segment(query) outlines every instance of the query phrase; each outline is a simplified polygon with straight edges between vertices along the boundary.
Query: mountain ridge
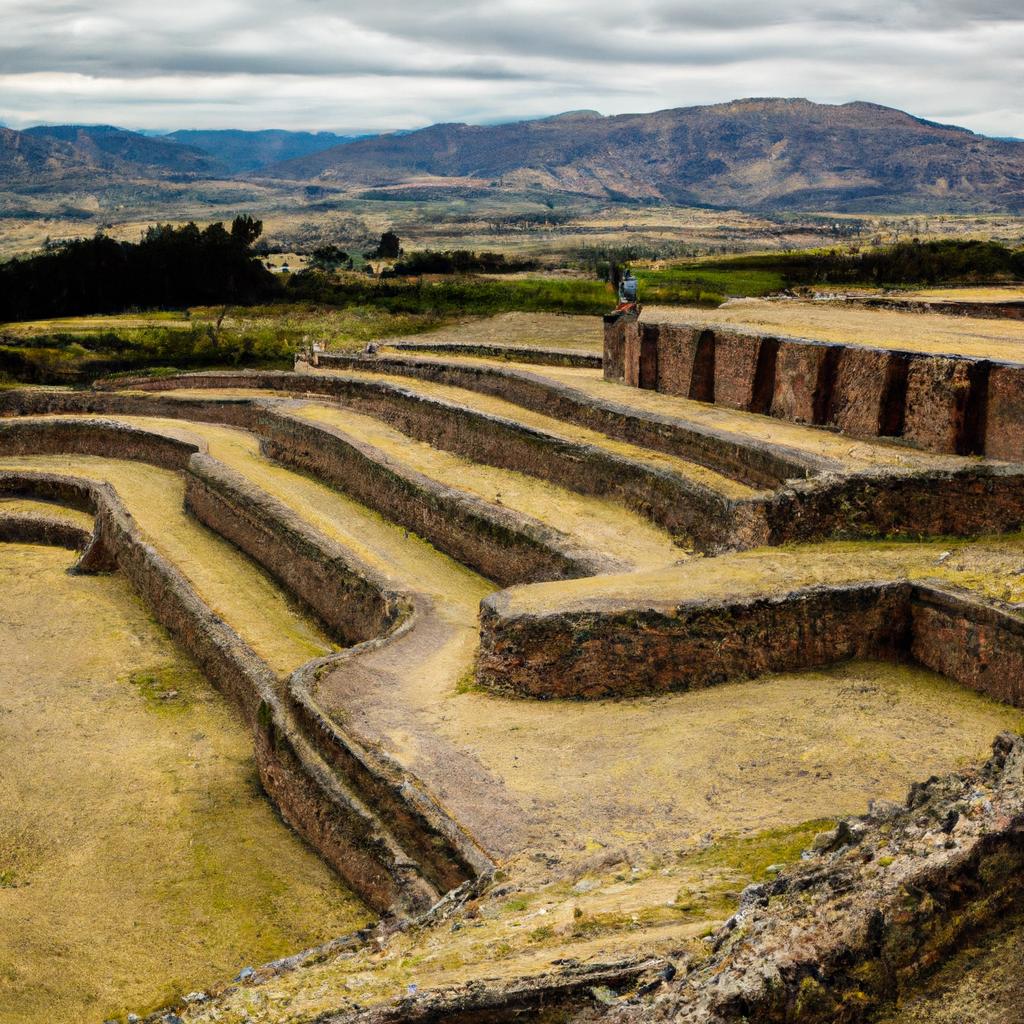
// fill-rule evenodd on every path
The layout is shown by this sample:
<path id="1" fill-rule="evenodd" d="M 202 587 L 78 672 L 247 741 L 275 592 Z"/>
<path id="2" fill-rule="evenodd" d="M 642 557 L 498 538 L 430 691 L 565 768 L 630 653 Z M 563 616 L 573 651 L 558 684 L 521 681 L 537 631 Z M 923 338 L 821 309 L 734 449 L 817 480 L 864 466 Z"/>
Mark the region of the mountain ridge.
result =
<path id="1" fill-rule="evenodd" d="M 648 113 L 605 115 L 589 110 L 567 111 L 550 117 L 497 124 L 440 123 L 419 130 L 362 137 L 271 129 L 256 132 L 183 130 L 163 136 L 144 135 L 108 126 L 42 126 L 21 131 L 0 128 L 0 189 L 57 187 L 72 180 L 97 188 L 125 181 L 231 178 L 248 181 L 318 183 L 374 198 L 429 192 L 437 184 L 450 194 L 538 193 L 747 210 L 831 210 L 842 212 L 1024 212 L 1024 141 L 994 139 L 865 100 L 830 106 L 799 98 L 750 97 L 719 104 L 668 108 Z"/>
<path id="2" fill-rule="evenodd" d="M 429 177 L 497 182 L 495 187 L 543 189 L 608 198 L 755 209 L 782 208 L 854 210 L 901 207 L 926 209 L 1024 210 L 1024 144 L 994 140 L 962 128 L 931 121 L 865 100 L 839 105 L 817 104 L 805 99 L 753 98 L 706 106 L 671 108 L 644 114 L 525 121 L 502 125 L 438 124 L 400 137 L 378 136 L 263 169 L 261 176 L 280 179 L 337 181 L 379 189 Z"/>

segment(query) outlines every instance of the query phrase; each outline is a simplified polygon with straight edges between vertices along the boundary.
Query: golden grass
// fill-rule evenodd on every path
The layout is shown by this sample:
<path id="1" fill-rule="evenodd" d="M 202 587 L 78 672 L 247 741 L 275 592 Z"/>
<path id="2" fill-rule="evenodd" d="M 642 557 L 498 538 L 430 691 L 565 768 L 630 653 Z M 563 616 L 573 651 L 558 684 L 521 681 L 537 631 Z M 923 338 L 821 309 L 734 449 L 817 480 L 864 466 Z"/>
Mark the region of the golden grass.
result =
<path id="1" fill-rule="evenodd" d="M 23 468 L 70 474 L 112 483 L 150 542 L 188 578 L 199 594 L 216 613 L 224 618 L 278 674 L 287 674 L 310 659 L 327 653 L 335 647 L 319 625 L 294 605 L 268 575 L 228 543 L 183 512 L 184 482 L 178 474 L 143 464 L 91 456 L 38 456 L 0 458 L 0 469 Z"/>
<path id="2" fill-rule="evenodd" d="M 57 503 L 40 500 L 12 497 L 0 497 L 0 514 L 25 515 L 42 518 L 57 519 L 73 524 L 87 530 L 92 530 L 94 519 L 92 515 Z"/>
<path id="3" fill-rule="evenodd" d="M 501 417 L 567 440 L 594 446 L 612 454 L 636 460 L 656 468 L 664 468 L 704 486 L 733 498 L 751 497 L 757 492 L 753 488 L 685 459 L 615 439 L 597 431 L 532 411 L 508 401 L 466 389 L 389 373 L 386 379 L 418 394 L 451 402 L 485 414 Z M 342 376 L 365 380 L 381 380 L 381 374 L 355 370 L 337 371 Z M 522 369 L 545 373 L 551 368 L 520 364 Z M 482 362 L 504 367 L 520 365 L 475 359 L 473 365 Z M 330 375 L 335 371 L 323 370 L 314 372 Z M 585 371 L 588 379 L 594 376 L 593 371 Z"/>
<path id="4" fill-rule="evenodd" d="M 610 557 L 637 568 L 661 566 L 675 562 L 682 553 L 669 534 L 620 504 L 604 499 L 581 495 L 541 479 L 477 463 L 413 439 L 375 419 L 331 405 L 306 402 L 299 411 L 300 417 L 310 422 L 335 426 L 384 452 L 390 458 L 445 485 L 531 517 L 568 535 L 580 548 Z"/>
<path id="5" fill-rule="evenodd" d="M 69 1024 L 154 1008 L 177 996 L 231 977 L 240 969 L 347 933 L 369 920 L 366 912 L 308 847 L 284 827 L 257 787 L 249 734 L 238 724 L 235 713 L 178 652 L 119 576 L 68 576 L 72 553 L 41 547 L 0 545 L 0 650 L 0 743 L 3 749 L 0 794 L 0 1019 L 7 1024 Z"/>
<path id="6" fill-rule="evenodd" d="M 624 607 L 641 599 L 659 607 L 700 599 L 720 599 L 786 592 L 797 588 L 821 584 L 903 579 L 930 580 L 974 591 L 985 597 L 1012 603 L 1024 603 L 1024 578 L 1019 571 L 1024 555 L 1024 535 L 1017 534 L 971 541 L 943 538 L 920 542 L 900 541 L 839 541 L 765 548 L 707 558 L 693 558 L 681 566 L 655 571 L 539 584 L 507 590 L 511 613 L 585 608 L 596 602 L 621 602 Z"/>

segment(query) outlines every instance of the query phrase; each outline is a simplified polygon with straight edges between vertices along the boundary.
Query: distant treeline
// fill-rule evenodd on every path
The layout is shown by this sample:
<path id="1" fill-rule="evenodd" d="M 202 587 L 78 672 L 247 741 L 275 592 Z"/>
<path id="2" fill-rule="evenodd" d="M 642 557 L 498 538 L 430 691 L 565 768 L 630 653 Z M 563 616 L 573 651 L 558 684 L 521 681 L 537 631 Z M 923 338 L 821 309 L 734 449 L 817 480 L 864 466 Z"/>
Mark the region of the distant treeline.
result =
<path id="1" fill-rule="evenodd" d="M 504 273 L 535 270 L 538 266 L 537 260 L 509 259 L 503 253 L 489 252 L 476 252 L 468 250 L 454 250 L 436 251 L 428 249 L 404 254 L 392 268 L 390 274 L 404 276 L 431 274 Z"/>
<path id="2" fill-rule="evenodd" d="M 96 313 L 115 313 L 135 308 L 181 308 L 193 305 L 229 303 L 250 303 L 275 295 L 280 286 L 255 255 L 251 247 L 262 231 L 262 223 L 249 217 L 237 217 L 228 230 L 219 222 L 201 230 L 193 223 L 178 228 L 161 224 L 150 228 L 139 243 L 119 242 L 104 235 L 68 242 L 31 257 L 0 264 L 0 322 L 49 318 Z"/>
<path id="3" fill-rule="evenodd" d="M 788 285 L 833 284 L 906 285 L 983 282 L 1011 278 L 1024 279 L 1024 250 L 1013 250 L 996 242 L 969 240 L 938 240 L 922 242 L 915 239 L 885 247 L 853 253 L 836 250 L 765 254 L 735 257 L 702 263 L 701 267 L 718 269 L 772 271 L 779 273 Z"/>

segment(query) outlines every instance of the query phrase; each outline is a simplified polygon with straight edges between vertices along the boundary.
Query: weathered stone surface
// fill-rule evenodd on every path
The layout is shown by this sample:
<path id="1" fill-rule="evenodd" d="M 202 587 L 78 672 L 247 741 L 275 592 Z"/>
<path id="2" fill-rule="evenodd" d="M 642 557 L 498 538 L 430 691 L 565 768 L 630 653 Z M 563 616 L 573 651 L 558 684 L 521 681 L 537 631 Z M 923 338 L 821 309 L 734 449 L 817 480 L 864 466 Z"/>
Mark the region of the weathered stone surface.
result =
<path id="1" fill-rule="evenodd" d="M 816 413 L 822 402 L 821 390 L 823 373 L 830 346 L 815 343 L 782 339 L 779 344 L 776 366 L 774 394 L 771 409 L 771 416 L 808 424 L 817 422 Z"/>
<path id="2" fill-rule="evenodd" d="M 957 452 L 963 435 L 970 385 L 968 360 L 943 357 L 914 357 L 909 362 L 903 437 L 918 447 L 937 452 Z"/>
<path id="3" fill-rule="evenodd" d="M 993 923 L 1022 896 L 1024 869 L 1024 738 L 1004 735 L 995 739 L 993 758 L 983 767 L 914 785 L 900 813 L 846 821 L 848 844 L 811 854 L 766 885 L 763 899 L 742 909 L 713 937 L 714 955 L 655 1001 L 626 1001 L 602 1019 L 610 1023 L 669 1021 L 685 1024 L 862 1024 L 882 1006 L 895 1001 L 980 926 Z"/>
<path id="4" fill-rule="evenodd" d="M 909 585 L 896 583 L 807 588 L 781 596 L 706 603 L 697 601 L 671 608 L 593 609 L 537 615 L 504 615 L 505 599 L 501 593 L 486 598 L 481 607 L 481 645 L 476 675 L 480 684 L 495 692 L 542 698 L 595 698 L 691 689 L 769 673 L 816 667 L 849 657 L 892 658 L 905 646 L 909 625 Z"/>
<path id="5" fill-rule="evenodd" d="M 987 410 L 984 454 L 990 458 L 1024 461 L 1024 367 L 999 364 L 993 364 L 989 374 L 987 400 Z"/>
<path id="6" fill-rule="evenodd" d="M 715 402 L 738 410 L 750 410 L 753 398 L 756 373 L 762 340 L 760 336 L 728 330 L 716 329 L 714 333 L 715 341 Z"/>
<path id="7" fill-rule="evenodd" d="M 842 349 L 839 355 L 830 414 L 830 423 L 843 432 L 854 436 L 873 437 L 880 433 L 883 419 L 883 404 L 886 398 L 890 366 L 894 357 L 891 352 L 850 346 Z"/>
<path id="8" fill-rule="evenodd" d="M 626 322 L 623 329 L 623 381 L 627 386 L 640 387 L 640 355 L 641 351 L 640 338 L 640 326 L 635 320 Z"/>
<path id="9" fill-rule="evenodd" d="M 658 341 L 659 356 L 658 367 L 658 390 L 666 394 L 689 397 L 690 393 L 699 329 L 669 325 L 649 325 L 656 326 L 659 332 Z"/>
<path id="10" fill-rule="evenodd" d="M 602 361 L 604 378 L 611 381 L 622 382 L 624 378 L 624 368 L 625 318 L 617 314 L 608 314 L 603 319 L 604 328 L 603 335 L 603 357 Z"/>
<path id="11" fill-rule="evenodd" d="M 718 602 L 694 601 L 677 607 L 635 608 L 594 603 L 593 607 L 565 612 L 506 614 L 507 600 L 500 592 L 484 600 L 481 610 L 481 643 L 477 674 L 480 684 L 496 692 L 532 697 L 595 698 L 691 689 L 770 673 L 813 668 L 850 657 L 901 661 L 907 657 L 996 699 L 1024 707 L 1024 622 L 981 599 L 905 582 L 850 584 L 800 589 L 777 597 L 743 598 Z"/>

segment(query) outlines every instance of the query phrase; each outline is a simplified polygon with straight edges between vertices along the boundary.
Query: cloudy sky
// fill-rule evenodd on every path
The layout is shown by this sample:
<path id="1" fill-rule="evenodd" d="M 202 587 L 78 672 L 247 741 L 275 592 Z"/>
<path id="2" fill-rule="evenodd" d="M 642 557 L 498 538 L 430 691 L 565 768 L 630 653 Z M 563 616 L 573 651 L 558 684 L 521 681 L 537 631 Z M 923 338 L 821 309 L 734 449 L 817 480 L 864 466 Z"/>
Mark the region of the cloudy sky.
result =
<path id="1" fill-rule="evenodd" d="M 0 0 L 0 121 L 15 127 L 44 122 L 111 123 L 133 128 L 272 127 L 366 131 L 419 127 L 439 121 L 494 122 L 582 108 L 619 113 L 721 101 L 746 96 L 801 96 L 823 102 L 874 101 L 990 134 L 1024 136 L 1024 4 L 1019 0 L 723 0 L 545 0 L 174 0 L 173 4 L 130 0 Z"/>

